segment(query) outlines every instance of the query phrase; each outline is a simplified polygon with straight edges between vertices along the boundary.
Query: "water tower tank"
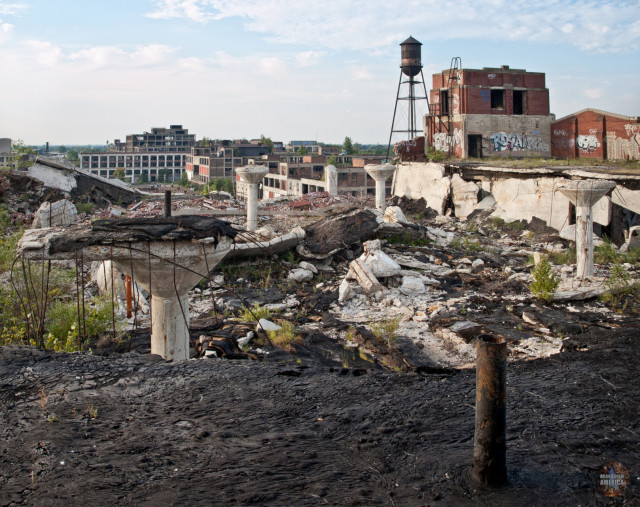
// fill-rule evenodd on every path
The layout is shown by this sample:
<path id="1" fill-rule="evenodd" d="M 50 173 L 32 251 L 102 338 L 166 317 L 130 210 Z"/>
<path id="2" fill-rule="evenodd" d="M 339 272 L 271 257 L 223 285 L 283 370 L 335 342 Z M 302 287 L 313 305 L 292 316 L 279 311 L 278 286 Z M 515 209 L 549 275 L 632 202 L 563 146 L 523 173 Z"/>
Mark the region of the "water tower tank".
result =
<path id="1" fill-rule="evenodd" d="M 401 45 L 401 68 L 403 73 L 408 76 L 412 77 L 420 73 L 422 68 L 421 59 L 421 43 L 412 37 L 411 36 L 399 45 Z"/>

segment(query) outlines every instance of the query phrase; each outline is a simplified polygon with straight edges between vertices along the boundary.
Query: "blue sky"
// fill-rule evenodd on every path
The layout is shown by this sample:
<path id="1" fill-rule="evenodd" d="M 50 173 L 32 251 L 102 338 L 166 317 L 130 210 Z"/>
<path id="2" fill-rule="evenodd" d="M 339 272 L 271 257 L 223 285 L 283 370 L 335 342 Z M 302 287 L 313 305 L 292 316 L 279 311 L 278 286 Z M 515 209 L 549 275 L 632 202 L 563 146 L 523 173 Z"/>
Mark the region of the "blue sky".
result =
<path id="1" fill-rule="evenodd" d="M 558 118 L 588 106 L 630 116 L 640 116 L 640 1 L 616 1 L 494 0 L 478 1 L 294 0 L 0 0 L 0 137 L 20 138 L 29 144 L 70 144 L 99 143 L 170 124 L 181 124 L 200 138 L 253 138 L 265 134 L 274 140 L 309 139 L 341 143 L 346 135 L 361 143 L 387 143 L 399 77 L 400 49 L 398 44 L 411 35 L 421 42 L 425 78 L 429 89 L 431 74 L 449 67 L 451 57 L 460 56 L 464 68 L 508 66 L 546 73 L 552 111 Z"/>

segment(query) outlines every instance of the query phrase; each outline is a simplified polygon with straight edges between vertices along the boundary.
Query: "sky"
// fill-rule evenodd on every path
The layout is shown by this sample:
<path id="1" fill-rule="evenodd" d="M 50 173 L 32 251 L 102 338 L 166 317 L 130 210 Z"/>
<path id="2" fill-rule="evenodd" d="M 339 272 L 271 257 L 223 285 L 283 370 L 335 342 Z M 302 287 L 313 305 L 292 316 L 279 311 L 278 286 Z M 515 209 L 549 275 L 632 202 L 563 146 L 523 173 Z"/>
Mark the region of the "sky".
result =
<path id="1" fill-rule="evenodd" d="M 552 111 L 558 118 L 588 107 L 631 116 L 640 116 L 640 0 L 613 1 L 503 0 L 437 0 L 141 0 L 0 0 L 0 136 L 23 140 L 26 144 L 99 144 L 172 124 L 181 124 L 198 137 L 229 139 L 271 137 L 274 141 L 309 140 L 341 144 L 347 135 L 360 144 L 388 143 L 400 73 L 400 43 L 411 35 L 422 43 L 423 72 L 429 90 L 432 74 L 449 68 L 452 57 L 460 57 L 464 68 L 498 67 L 502 65 L 545 73 Z"/>

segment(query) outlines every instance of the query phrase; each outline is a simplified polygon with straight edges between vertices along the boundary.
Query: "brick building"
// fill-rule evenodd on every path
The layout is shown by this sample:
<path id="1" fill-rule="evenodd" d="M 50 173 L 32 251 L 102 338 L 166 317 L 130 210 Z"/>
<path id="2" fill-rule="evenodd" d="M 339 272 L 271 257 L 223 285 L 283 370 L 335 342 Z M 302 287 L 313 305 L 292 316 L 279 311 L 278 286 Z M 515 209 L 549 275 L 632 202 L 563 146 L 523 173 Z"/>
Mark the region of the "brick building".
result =
<path id="1" fill-rule="evenodd" d="M 590 158 L 616 160 L 640 160 L 640 117 L 630 117 L 588 108 L 559 119 L 551 124 L 551 156 L 558 158 Z"/>
<path id="2" fill-rule="evenodd" d="M 552 118 L 549 111 L 549 92 L 545 84 L 545 74 L 503 66 L 499 68 L 467 69 L 448 69 L 432 76 L 432 88 L 430 92 L 430 112 L 424 119 L 424 130 L 430 146 L 461 158 L 490 156 L 547 157 L 551 156 L 550 141 L 550 129 Z"/>

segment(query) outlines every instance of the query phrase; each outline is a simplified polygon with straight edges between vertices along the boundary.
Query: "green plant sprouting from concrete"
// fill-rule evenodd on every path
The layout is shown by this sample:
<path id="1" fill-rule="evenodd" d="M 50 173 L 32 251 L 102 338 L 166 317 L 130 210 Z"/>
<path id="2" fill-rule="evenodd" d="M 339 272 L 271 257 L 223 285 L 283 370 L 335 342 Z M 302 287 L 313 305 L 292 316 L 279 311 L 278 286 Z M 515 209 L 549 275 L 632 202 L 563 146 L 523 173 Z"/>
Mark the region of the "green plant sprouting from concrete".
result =
<path id="1" fill-rule="evenodd" d="M 271 343 L 275 346 L 290 352 L 294 351 L 294 345 L 302 342 L 302 338 L 296 335 L 294 327 L 292 323 L 288 321 L 284 321 L 278 330 L 268 331 L 267 334 Z"/>
<path id="2" fill-rule="evenodd" d="M 537 298 L 548 302 L 552 300 L 560 281 L 558 276 L 552 271 L 551 266 L 547 258 L 543 257 L 537 265 L 533 269 L 531 273 L 532 279 L 530 286 L 530 290 Z"/>
<path id="3" fill-rule="evenodd" d="M 247 322 L 257 322 L 261 319 L 271 319 L 271 314 L 270 310 L 266 308 L 259 305 L 260 304 L 256 302 L 250 307 L 243 306 L 239 317 L 242 321 Z"/>
<path id="4" fill-rule="evenodd" d="M 387 320 L 369 323 L 369 326 L 376 339 L 379 341 L 385 341 L 388 345 L 392 345 L 396 340 L 398 336 L 398 332 L 400 325 L 401 317 L 395 317 Z"/>

